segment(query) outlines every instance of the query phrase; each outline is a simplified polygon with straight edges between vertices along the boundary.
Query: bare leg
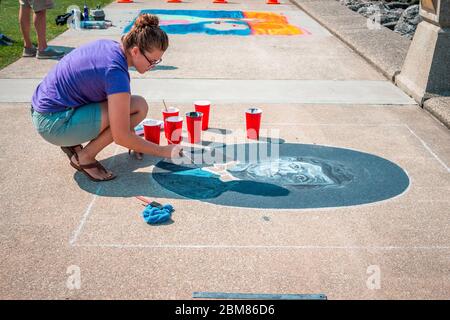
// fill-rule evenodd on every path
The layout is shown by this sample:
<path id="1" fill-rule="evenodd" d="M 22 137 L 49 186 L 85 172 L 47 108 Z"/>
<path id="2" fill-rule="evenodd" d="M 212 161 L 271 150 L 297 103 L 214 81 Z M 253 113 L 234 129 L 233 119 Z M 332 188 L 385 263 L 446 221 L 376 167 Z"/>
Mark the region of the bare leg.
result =
<path id="1" fill-rule="evenodd" d="M 32 48 L 32 44 L 30 36 L 30 31 L 31 27 L 30 25 L 31 21 L 30 20 L 31 8 L 29 7 L 20 5 L 19 14 L 19 22 L 24 42 L 24 47 L 27 48 Z"/>
<path id="2" fill-rule="evenodd" d="M 79 164 L 87 164 L 95 162 L 95 158 L 100 151 L 113 142 L 112 134 L 109 125 L 108 113 L 107 108 L 107 102 L 101 104 L 102 108 L 102 119 L 101 132 L 98 137 L 89 142 L 82 150 L 78 152 Z M 137 96 L 131 96 L 130 117 L 130 131 L 147 116 L 148 106 L 144 98 Z M 106 173 L 101 171 L 96 168 L 85 169 L 92 177 L 100 179 L 105 178 L 113 174 L 109 171 Z M 78 162 L 73 156 L 72 160 L 76 165 Z"/>
<path id="3" fill-rule="evenodd" d="M 38 49 L 39 51 L 43 51 L 47 48 L 46 33 L 46 10 L 42 10 L 34 13 L 34 25 L 36 30 L 38 41 Z"/>

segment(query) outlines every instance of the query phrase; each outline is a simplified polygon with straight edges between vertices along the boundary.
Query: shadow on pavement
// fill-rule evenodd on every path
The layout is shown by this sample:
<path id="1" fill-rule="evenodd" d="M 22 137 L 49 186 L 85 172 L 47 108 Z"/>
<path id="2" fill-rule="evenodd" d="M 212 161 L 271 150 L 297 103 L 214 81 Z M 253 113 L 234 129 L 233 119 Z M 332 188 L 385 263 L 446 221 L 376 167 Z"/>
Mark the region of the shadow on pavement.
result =
<path id="1" fill-rule="evenodd" d="M 156 183 L 151 183 L 150 172 L 136 172 L 137 170 L 150 167 L 162 159 L 144 155 L 143 160 L 138 160 L 125 152 L 100 161 L 104 166 L 114 172 L 118 176 L 114 180 L 103 182 L 94 182 L 90 180 L 81 172 L 75 172 L 74 179 L 80 188 L 90 193 L 102 196 L 117 197 L 131 197 L 140 195 L 151 196 L 156 196 L 155 191 L 156 188 L 160 189 Z M 157 194 L 161 194 L 160 190 Z"/>
<path id="2" fill-rule="evenodd" d="M 49 47 L 55 50 L 65 52 L 63 53 L 67 54 L 74 50 L 76 48 L 74 47 L 60 46 L 50 45 Z"/>
<path id="3" fill-rule="evenodd" d="M 118 175 L 116 179 L 104 182 L 94 182 L 90 180 L 81 172 L 76 172 L 74 178 L 80 188 L 90 193 L 108 197 L 128 197 L 141 196 L 163 198 L 213 199 L 229 191 L 245 195 L 279 197 L 288 196 L 289 190 L 273 184 L 253 181 L 222 181 L 216 176 L 209 173 L 204 173 L 197 165 L 178 165 L 170 162 L 160 161 L 163 159 L 144 155 L 143 160 L 137 160 L 127 154 L 123 153 L 101 161 L 103 165 Z M 153 165 L 157 166 L 158 172 L 135 172 L 139 169 L 147 168 Z M 155 175 L 164 178 L 168 184 L 163 187 L 154 180 Z M 197 186 L 194 192 L 192 186 Z"/>

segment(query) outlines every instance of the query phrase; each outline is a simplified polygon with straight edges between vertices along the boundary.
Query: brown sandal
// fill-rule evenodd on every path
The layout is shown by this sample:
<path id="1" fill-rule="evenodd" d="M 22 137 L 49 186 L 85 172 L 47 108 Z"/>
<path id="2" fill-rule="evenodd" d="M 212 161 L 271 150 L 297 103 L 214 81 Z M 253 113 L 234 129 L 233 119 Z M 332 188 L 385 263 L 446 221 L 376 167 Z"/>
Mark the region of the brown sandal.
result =
<path id="1" fill-rule="evenodd" d="M 83 147 L 80 143 L 79 145 L 71 146 L 64 146 L 60 147 L 63 152 L 68 156 L 68 157 L 70 161 L 72 157 L 75 153 L 76 154 L 75 148 L 78 147 L 80 147 L 80 149 L 83 149 Z"/>
<path id="2" fill-rule="evenodd" d="M 83 173 L 91 180 L 97 182 L 108 181 L 113 179 L 117 177 L 113 173 L 111 176 L 106 178 L 100 179 L 95 178 L 92 176 L 86 171 L 83 169 L 97 168 L 100 170 L 105 171 L 103 172 L 108 173 L 108 171 L 102 166 L 100 162 L 96 161 L 92 163 L 84 165 L 78 165 L 71 161 L 70 160 L 70 165 L 77 170 Z M 77 154 L 75 152 L 75 157 L 79 162 Z"/>

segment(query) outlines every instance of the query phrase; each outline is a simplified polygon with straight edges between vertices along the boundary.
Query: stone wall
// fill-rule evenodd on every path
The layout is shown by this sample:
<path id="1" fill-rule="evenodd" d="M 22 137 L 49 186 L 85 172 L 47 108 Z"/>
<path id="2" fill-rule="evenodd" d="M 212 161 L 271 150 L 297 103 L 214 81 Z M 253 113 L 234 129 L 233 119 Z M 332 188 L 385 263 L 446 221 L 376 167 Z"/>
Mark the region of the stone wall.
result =
<path id="1" fill-rule="evenodd" d="M 413 38 L 417 26 L 421 19 L 419 12 L 419 0 L 385 0 L 381 1 L 375 0 L 336 0 L 338 1 L 352 10 L 366 17 L 371 19 L 409 39 Z"/>

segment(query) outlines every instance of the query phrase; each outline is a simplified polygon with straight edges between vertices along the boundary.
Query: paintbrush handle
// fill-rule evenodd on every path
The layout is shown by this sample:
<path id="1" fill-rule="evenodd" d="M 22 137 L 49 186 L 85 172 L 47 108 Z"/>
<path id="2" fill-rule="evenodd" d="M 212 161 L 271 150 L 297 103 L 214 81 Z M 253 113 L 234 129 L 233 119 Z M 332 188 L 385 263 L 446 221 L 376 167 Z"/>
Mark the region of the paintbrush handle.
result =
<path id="1" fill-rule="evenodd" d="M 141 196 L 136 196 L 136 198 L 148 204 L 152 203 L 151 202 L 151 200 L 145 197 Z"/>

